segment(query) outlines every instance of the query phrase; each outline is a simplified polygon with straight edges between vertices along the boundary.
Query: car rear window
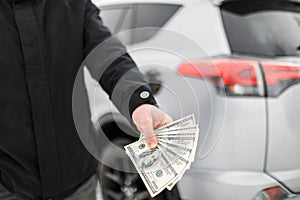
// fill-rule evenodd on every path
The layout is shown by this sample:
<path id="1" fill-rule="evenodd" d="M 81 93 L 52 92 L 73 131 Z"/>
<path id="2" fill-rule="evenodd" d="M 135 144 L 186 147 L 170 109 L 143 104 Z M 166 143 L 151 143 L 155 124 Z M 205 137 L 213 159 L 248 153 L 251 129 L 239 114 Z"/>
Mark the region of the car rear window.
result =
<path id="1" fill-rule="evenodd" d="M 160 28 L 164 26 L 171 18 L 181 6 L 172 4 L 154 4 L 143 3 L 139 4 L 127 4 L 109 7 L 101 8 L 101 12 L 100 15 L 103 20 L 105 25 L 108 26 L 112 33 L 116 34 L 124 31 L 147 27 L 153 27 Z M 149 31 L 149 28 L 146 32 L 141 30 L 137 31 L 133 31 L 128 34 L 124 35 L 121 39 L 123 43 L 128 44 L 133 44 L 145 41 L 151 38 L 159 29 L 153 29 L 153 31 Z"/>
<path id="2" fill-rule="evenodd" d="M 299 56 L 300 44 L 300 7 L 298 3 L 294 3 L 294 1 L 264 1 L 258 2 L 254 1 L 252 2 L 248 1 L 244 2 L 239 2 L 221 5 L 222 16 L 225 28 L 230 46 L 233 53 L 237 53 L 252 54 L 266 56 Z"/>

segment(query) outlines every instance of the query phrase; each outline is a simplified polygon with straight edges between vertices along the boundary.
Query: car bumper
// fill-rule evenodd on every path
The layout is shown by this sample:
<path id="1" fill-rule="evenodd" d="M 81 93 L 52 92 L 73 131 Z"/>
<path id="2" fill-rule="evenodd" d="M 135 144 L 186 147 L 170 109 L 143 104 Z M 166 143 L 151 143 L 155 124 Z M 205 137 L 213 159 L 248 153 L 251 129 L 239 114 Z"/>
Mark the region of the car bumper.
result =
<path id="1" fill-rule="evenodd" d="M 285 200 L 300 200 L 300 195 L 299 195 L 292 197 Z"/>
<path id="2" fill-rule="evenodd" d="M 262 172 L 244 171 L 218 171 L 204 170 L 190 169 L 178 184 L 180 195 L 182 199 L 195 200 L 201 199 L 218 200 L 229 200 L 236 199 L 251 200 L 264 189 L 279 185 L 277 181 Z"/>

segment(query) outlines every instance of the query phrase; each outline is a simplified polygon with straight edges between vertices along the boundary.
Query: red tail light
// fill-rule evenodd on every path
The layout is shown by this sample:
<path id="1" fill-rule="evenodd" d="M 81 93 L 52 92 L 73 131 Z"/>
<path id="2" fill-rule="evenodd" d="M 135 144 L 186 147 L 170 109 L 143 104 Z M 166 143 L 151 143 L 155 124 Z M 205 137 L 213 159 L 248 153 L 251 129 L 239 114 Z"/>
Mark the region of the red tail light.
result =
<path id="1" fill-rule="evenodd" d="M 275 97 L 282 93 L 285 90 L 291 86 L 300 83 L 300 66 L 298 65 L 287 64 L 283 63 L 267 62 L 262 62 L 263 69 L 265 74 L 265 76 L 268 92 L 268 96 Z"/>
<path id="2" fill-rule="evenodd" d="M 283 200 L 288 198 L 288 194 L 281 188 L 278 186 L 276 187 L 268 188 L 260 192 L 254 199 L 255 200 Z"/>
<path id="3" fill-rule="evenodd" d="M 219 93 L 224 93 L 231 96 L 264 96 L 263 77 L 258 62 L 249 60 L 222 59 L 215 59 L 211 61 L 206 60 L 188 63 L 189 62 L 184 63 L 179 67 L 178 72 L 183 75 L 201 78 L 208 80 L 215 85 Z"/>

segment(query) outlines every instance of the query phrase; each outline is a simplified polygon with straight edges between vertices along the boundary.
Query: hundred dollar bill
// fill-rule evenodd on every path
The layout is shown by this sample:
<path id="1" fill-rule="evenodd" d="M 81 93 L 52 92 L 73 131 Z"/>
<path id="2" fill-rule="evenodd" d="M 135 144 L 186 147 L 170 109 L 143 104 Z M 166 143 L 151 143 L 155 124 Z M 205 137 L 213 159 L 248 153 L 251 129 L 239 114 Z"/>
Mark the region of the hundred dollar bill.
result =
<path id="1" fill-rule="evenodd" d="M 164 143 L 169 147 L 172 148 L 177 148 L 178 153 L 182 152 L 182 150 L 186 150 L 191 151 L 191 154 L 190 161 L 194 161 L 195 154 L 197 146 L 199 134 L 197 132 L 194 137 L 180 137 L 166 136 L 158 137 L 158 140 L 159 144 Z"/>
<path id="2" fill-rule="evenodd" d="M 169 152 L 168 156 L 173 155 L 169 159 L 169 157 L 168 158 L 173 166 L 178 162 L 184 162 L 184 160 L 186 164 L 184 168 L 179 174 L 180 175 L 176 176 L 176 179 L 171 182 L 167 187 L 168 190 L 172 190 L 172 189 L 176 184 L 182 177 L 186 170 L 190 168 L 192 156 L 193 150 L 190 148 L 178 147 L 180 146 L 170 144 L 160 143 L 160 148 L 164 148 Z M 186 162 L 188 159 L 188 163 Z M 178 150 L 179 149 L 181 150 Z"/>
<path id="3" fill-rule="evenodd" d="M 180 172 L 176 177 L 176 178 L 169 183 L 167 187 L 167 189 L 171 190 L 174 186 L 181 178 L 183 174 L 184 174 L 186 170 L 190 168 L 190 161 L 176 153 L 166 146 L 162 145 L 160 145 L 159 148 L 166 154 L 168 159 L 170 162 L 170 164 Z M 187 155 L 186 157 L 188 157 Z"/>
<path id="4" fill-rule="evenodd" d="M 190 156 L 189 156 L 188 160 L 190 161 L 188 167 L 187 165 L 187 169 L 189 169 L 192 162 L 194 161 L 197 147 L 199 134 L 197 134 L 193 144 L 193 146 L 190 151 L 190 149 L 185 149 L 182 147 L 178 145 L 177 146 L 178 142 L 176 145 L 174 145 L 169 142 L 168 141 L 168 145 L 167 145 L 169 149 L 172 149 L 172 147 L 176 147 L 177 148 L 181 150 L 179 150 L 177 151 L 174 149 L 174 151 L 179 152 L 177 153 L 181 153 L 184 151 L 179 151 L 182 150 L 183 150 L 183 149 L 190 152 Z M 176 179 L 171 182 L 167 187 L 168 190 L 172 190 L 172 189 L 181 178 L 183 177 L 184 173 L 180 173 L 180 175 L 176 177 Z M 179 140 L 174 140 L 177 141 Z"/>
<path id="5" fill-rule="evenodd" d="M 190 152 L 182 153 L 181 154 L 176 151 L 176 149 L 172 148 L 169 146 L 163 143 L 160 143 L 159 148 L 163 150 L 164 154 L 166 155 L 168 160 L 169 160 L 170 164 L 174 165 L 175 162 L 180 161 L 181 161 L 187 165 L 190 163 L 189 159 L 191 151 Z"/>
<path id="6" fill-rule="evenodd" d="M 156 136 L 172 135 L 177 135 L 190 134 L 194 134 L 198 133 L 198 129 L 196 126 L 195 128 L 189 129 L 188 128 L 184 129 L 176 130 L 172 130 L 164 132 L 160 132 L 156 133 Z"/>
<path id="7" fill-rule="evenodd" d="M 169 160 L 169 165 L 171 165 L 173 167 L 179 172 L 175 179 L 173 179 L 170 183 L 177 179 L 177 177 L 178 177 L 186 171 L 190 166 L 190 161 L 183 157 L 178 154 L 170 149 L 163 145 L 160 145 L 158 148 L 166 155 L 168 160 Z"/>
<path id="8" fill-rule="evenodd" d="M 182 127 L 171 129 L 165 129 L 159 130 L 155 130 L 155 133 L 158 135 L 170 134 L 183 132 L 188 131 L 193 132 L 197 132 L 198 130 L 198 126 L 189 126 L 187 127 Z"/>
<path id="9" fill-rule="evenodd" d="M 178 172 L 169 162 L 166 156 L 159 148 L 152 150 L 148 147 L 145 140 L 140 140 L 124 147 L 128 155 L 132 161 L 137 170 L 152 198 L 158 194 L 163 190 L 178 176 Z"/>
<path id="10" fill-rule="evenodd" d="M 168 134 L 156 135 L 157 138 L 170 137 L 195 137 L 197 133 L 193 132 L 181 132 L 179 133 L 172 133 Z"/>
<path id="11" fill-rule="evenodd" d="M 154 131 L 157 132 L 164 131 L 169 131 L 173 129 L 177 129 L 190 126 L 195 126 L 195 118 L 194 114 L 187 116 L 181 119 L 175 121 L 159 128 Z M 140 139 L 144 139 L 145 137 L 142 133 L 140 136 Z"/>
<path id="12" fill-rule="evenodd" d="M 182 146 L 175 143 L 172 143 L 168 141 L 162 140 L 160 140 L 159 143 L 159 145 L 163 145 L 175 152 L 183 157 L 188 158 L 186 159 L 191 160 L 192 158 L 193 149 L 194 143 L 192 142 L 187 146 Z"/>
<path id="13" fill-rule="evenodd" d="M 190 115 L 181 119 L 175 121 L 171 123 L 161 127 L 155 130 L 156 131 L 160 131 L 164 129 L 165 130 L 169 130 L 181 127 L 191 126 L 195 125 L 195 117 L 193 113 L 192 115 Z"/>
<path id="14" fill-rule="evenodd" d="M 196 136 L 198 135 L 191 135 L 193 136 L 187 135 L 189 136 L 182 135 L 176 136 L 178 137 L 174 136 L 170 136 L 166 135 L 164 136 L 157 136 L 158 140 L 163 139 L 170 141 L 175 141 L 183 145 L 184 145 L 191 141 L 191 140 L 194 141 L 196 140 Z"/>

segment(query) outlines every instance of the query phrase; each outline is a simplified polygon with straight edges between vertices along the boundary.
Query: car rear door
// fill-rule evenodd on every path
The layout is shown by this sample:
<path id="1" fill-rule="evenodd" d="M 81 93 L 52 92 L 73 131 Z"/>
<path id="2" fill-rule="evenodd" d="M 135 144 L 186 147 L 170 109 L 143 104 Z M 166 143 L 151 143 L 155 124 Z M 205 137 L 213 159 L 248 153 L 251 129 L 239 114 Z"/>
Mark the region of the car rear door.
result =
<path id="1" fill-rule="evenodd" d="M 300 192 L 300 121 L 299 117 L 300 109 L 300 58 L 299 62 L 279 61 L 266 61 L 261 63 L 265 73 L 268 96 L 267 102 L 268 106 L 268 138 L 266 162 L 266 170 L 269 174 L 289 188 L 292 192 L 296 193 Z"/>
<path id="2" fill-rule="evenodd" d="M 260 63 L 265 80 L 266 105 L 267 121 L 267 139 L 264 171 L 287 187 L 292 193 L 300 193 L 300 121 L 299 117 L 300 109 L 300 56 L 299 52 L 300 46 L 300 1 L 281 0 L 267 1 L 257 1 L 226 1 L 221 7 L 224 25 L 233 54 L 244 55 L 255 57 Z"/>

